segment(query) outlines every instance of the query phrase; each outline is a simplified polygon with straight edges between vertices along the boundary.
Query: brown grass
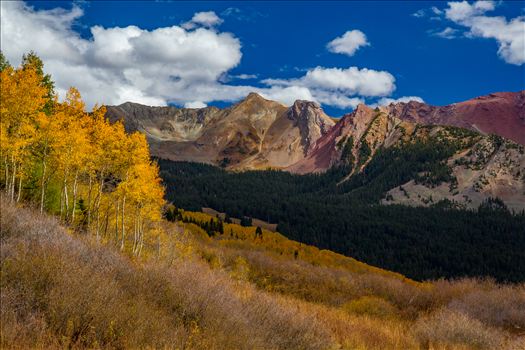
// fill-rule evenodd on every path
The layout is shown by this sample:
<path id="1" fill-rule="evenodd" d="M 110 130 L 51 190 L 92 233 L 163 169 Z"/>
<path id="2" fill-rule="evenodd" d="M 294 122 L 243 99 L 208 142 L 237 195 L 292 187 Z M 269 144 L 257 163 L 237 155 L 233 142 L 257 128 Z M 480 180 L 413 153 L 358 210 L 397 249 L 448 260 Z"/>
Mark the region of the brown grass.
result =
<path id="1" fill-rule="evenodd" d="M 428 316 L 424 316 L 417 321 L 415 325 L 415 332 L 422 343 L 431 348 L 449 347 L 453 346 L 477 349 L 501 349 L 504 342 L 505 337 L 502 332 L 484 325 L 479 321 L 471 318 L 459 312 L 446 309 L 441 309 Z"/>
<path id="2" fill-rule="evenodd" d="M 241 288 L 224 273 L 210 270 L 208 266 L 198 261 L 188 260 L 170 268 L 158 263 L 135 263 L 109 249 L 69 235 L 54 219 L 40 216 L 26 209 L 20 209 L 3 203 L 1 221 L 2 232 L 1 265 L 2 306 L 1 311 L 2 323 L 1 348 L 57 348 L 61 347 L 84 348 L 128 348 L 132 347 L 222 349 L 275 349 L 298 348 L 319 349 L 331 342 L 329 334 L 309 315 L 297 312 L 296 308 L 277 299 L 272 298 L 248 285 Z"/>
<path id="3" fill-rule="evenodd" d="M 79 348 L 242 349 L 523 349 L 525 304 L 524 285 L 499 285 L 490 280 L 469 279 L 416 283 L 396 274 L 367 266 L 352 259 L 288 241 L 277 233 L 264 232 L 264 239 L 254 239 L 250 228 L 239 228 L 239 239 L 230 239 L 228 229 L 223 237 L 209 238 L 198 226 L 163 223 L 165 232 L 158 240 L 163 244 L 147 244 L 143 258 L 132 258 L 107 245 L 98 244 L 89 238 L 67 230 L 55 219 L 26 208 L 19 208 L 2 200 L 1 222 L 0 277 L 1 326 L 0 347 L 12 349 L 43 348 Z M 298 258 L 293 255 L 293 249 L 301 249 Z"/>

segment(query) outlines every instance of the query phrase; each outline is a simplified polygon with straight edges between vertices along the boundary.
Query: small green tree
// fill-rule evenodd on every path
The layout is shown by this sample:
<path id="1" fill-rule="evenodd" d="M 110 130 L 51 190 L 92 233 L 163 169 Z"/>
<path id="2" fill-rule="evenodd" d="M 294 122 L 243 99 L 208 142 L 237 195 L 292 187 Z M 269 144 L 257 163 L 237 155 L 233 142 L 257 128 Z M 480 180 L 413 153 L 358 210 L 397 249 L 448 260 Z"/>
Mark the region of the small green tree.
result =
<path id="1" fill-rule="evenodd" d="M 8 61 L 2 52 L 1 50 L 0 52 L 0 72 L 9 67 L 11 67 L 10 63 Z"/>
<path id="2" fill-rule="evenodd" d="M 224 234 L 224 226 L 223 222 L 220 218 L 219 216 L 218 218 L 217 229 L 218 231 L 221 235 Z"/>
<path id="3" fill-rule="evenodd" d="M 263 234 L 262 229 L 258 226 L 255 231 L 255 238 L 260 238 L 262 239 Z"/>
<path id="4" fill-rule="evenodd" d="M 252 219 L 249 217 L 243 216 L 241 219 L 241 223 L 240 221 L 241 226 L 246 227 L 252 226 Z"/>
<path id="5" fill-rule="evenodd" d="M 177 211 L 176 207 L 172 204 L 171 204 L 169 205 L 168 205 L 165 211 L 165 213 L 164 215 L 166 220 L 171 221 L 171 222 L 176 221 L 177 217 Z"/>
<path id="6" fill-rule="evenodd" d="M 44 107 L 44 112 L 49 115 L 52 111 L 54 104 L 55 91 L 54 90 L 54 83 L 51 78 L 51 75 L 44 73 L 44 66 L 43 62 L 40 58 L 34 51 L 30 51 L 28 54 L 24 54 L 22 58 L 22 66 L 25 70 L 28 67 L 33 67 L 41 78 L 41 86 L 45 87 L 48 91 L 46 97 L 45 95 L 47 101 Z"/>

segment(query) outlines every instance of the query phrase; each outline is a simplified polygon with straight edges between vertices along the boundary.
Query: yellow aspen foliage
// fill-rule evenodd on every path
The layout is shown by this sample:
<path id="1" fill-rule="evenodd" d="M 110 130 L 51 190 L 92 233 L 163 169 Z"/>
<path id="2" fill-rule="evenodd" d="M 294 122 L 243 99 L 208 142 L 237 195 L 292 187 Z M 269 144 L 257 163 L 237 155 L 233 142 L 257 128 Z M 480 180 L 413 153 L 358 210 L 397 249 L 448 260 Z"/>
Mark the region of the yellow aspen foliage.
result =
<path id="1" fill-rule="evenodd" d="M 48 75 L 44 75 L 40 59 L 32 53 L 24 66 L 16 69 L 7 67 L 1 71 L 0 128 L 1 173 L 0 184 L 11 200 L 29 199 L 39 203 L 41 211 L 45 209 L 60 215 L 61 219 L 80 230 L 93 234 L 97 239 L 112 242 L 124 249 L 129 247 L 132 253 L 139 255 L 151 231 L 153 241 L 159 236 L 157 221 L 161 220 L 164 191 L 156 164 L 151 162 L 148 145 L 145 136 L 139 133 L 127 134 L 121 122 L 112 124 L 105 117 L 105 108 L 96 106 L 88 113 L 79 91 L 73 87 L 67 92 L 65 100 L 61 103 L 50 93 L 53 85 Z M 40 64 L 29 64 L 33 61 Z"/>
<path id="2" fill-rule="evenodd" d="M 25 69 L 14 69 L 8 67 L 0 72 L 0 102 L 1 138 L 0 142 L 2 161 L 2 181 L 9 198 L 19 200 L 21 197 L 22 181 L 26 179 L 30 171 L 29 166 L 31 162 L 31 145 L 34 141 L 36 130 L 36 121 L 44 106 L 45 102 L 44 96 L 46 92 L 45 88 L 40 85 L 40 79 L 35 69 L 29 67 Z"/>

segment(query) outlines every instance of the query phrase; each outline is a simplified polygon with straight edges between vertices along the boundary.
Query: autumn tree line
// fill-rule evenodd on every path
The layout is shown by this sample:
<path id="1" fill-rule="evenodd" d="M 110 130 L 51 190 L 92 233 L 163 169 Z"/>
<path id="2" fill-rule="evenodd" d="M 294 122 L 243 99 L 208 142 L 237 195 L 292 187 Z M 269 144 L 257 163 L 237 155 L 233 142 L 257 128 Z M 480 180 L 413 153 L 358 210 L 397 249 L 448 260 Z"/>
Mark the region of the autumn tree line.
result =
<path id="1" fill-rule="evenodd" d="M 161 218 L 164 190 L 159 177 L 157 165 L 150 160 L 149 149 L 144 135 L 139 133 L 127 134 L 121 122 L 111 123 L 105 118 L 105 108 L 97 106 L 88 112 L 79 92 L 74 87 L 70 88 L 63 102 L 59 102 L 51 77 L 43 72 L 43 61 L 33 51 L 23 56 L 21 65 L 17 68 L 12 67 L 0 52 L 1 85 L 0 106 L 1 127 L 0 132 L 1 169 L 0 185 L 8 199 L 15 202 L 30 201 L 38 205 L 41 212 L 47 211 L 57 215 L 67 224 L 83 232 L 94 235 L 97 239 L 112 242 L 122 249 L 130 249 L 133 254 L 139 255 L 144 243 L 145 235 L 156 232 L 157 223 Z"/>

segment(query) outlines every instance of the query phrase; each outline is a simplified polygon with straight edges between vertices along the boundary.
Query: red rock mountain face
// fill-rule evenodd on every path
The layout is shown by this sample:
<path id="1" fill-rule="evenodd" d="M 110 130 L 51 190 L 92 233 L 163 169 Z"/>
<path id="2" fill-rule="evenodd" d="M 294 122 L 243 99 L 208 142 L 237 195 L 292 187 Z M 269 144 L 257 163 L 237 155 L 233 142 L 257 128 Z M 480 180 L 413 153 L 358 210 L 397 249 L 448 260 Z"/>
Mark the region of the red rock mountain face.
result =
<path id="1" fill-rule="evenodd" d="M 327 134 L 318 139 L 310 153 L 302 160 L 285 169 L 295 173 L 303 174 L 326 171 L 340 159 L 340 153 L 336 145 L 339 140 L 346 135 L 353 134 L 359 129 L 366 129 L 368 125 L 373 118 L 374 114 L 374 110 L 361 103 L 353 112 L 344 116 L 337 122 L 335 126 L 331 128 Z"/>
<path id="2" fill-rule="evenodd" d="M 450 125 L 475 130 L 484 134 L 495 134 L 525 145 L 525 91 L 518 92 L 501 92 L 475 98 L 467 101 L 444 106 L 433 106 L 423 103 L 412 101 L 408 103 L 398 103 L 379 108 L 381 112 L 393 119 L 413 124 L 434 125 Z M 339 160 L 340 154 L 336 143 L 348 134 L 358 138 L 362 135 L 363 130 L 367 128 L 376 113 L 375 110 L 361 103 L 353 112 L 342 117 L 328 133 L 319 138 L 313 146 L 312 151 L 304 158 L 286 169 L 290 171 L 301 174 L 325 171 Z"/>
<path id="3" fill-rule="evenodd" d="M 413 101 L 408 103 L 402 103 L 392 104 L 387 107 L 391 116 L 408 121 L 423 124 L 436 124 L 456 126 L 476 130 L 482 133 L 488 134 L 492 133 L 509 139 L 521 144 L 525 145 L 525 91 L 518 92 L 501 92 L 475 98 L 467 101 L 439 107 Z"/>

